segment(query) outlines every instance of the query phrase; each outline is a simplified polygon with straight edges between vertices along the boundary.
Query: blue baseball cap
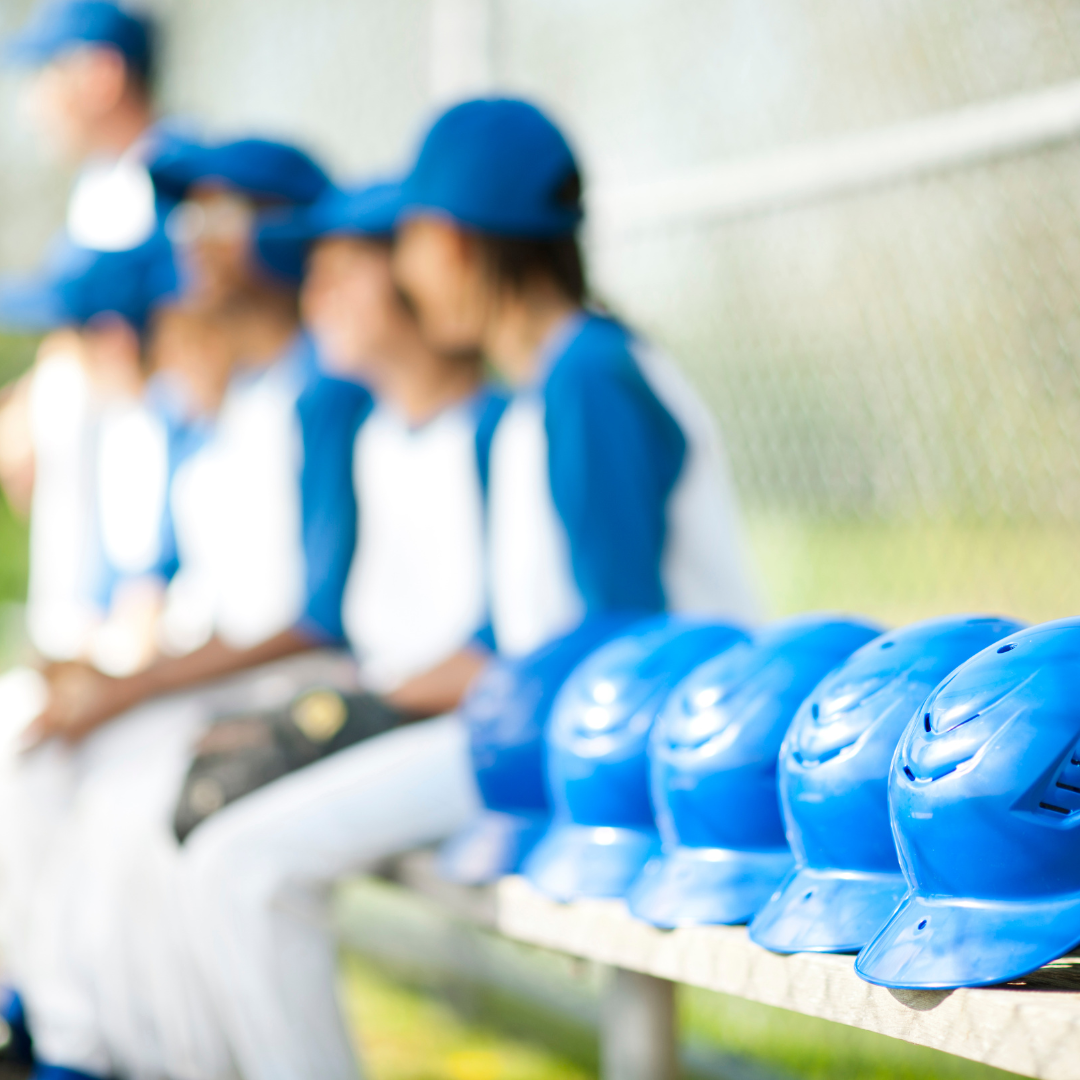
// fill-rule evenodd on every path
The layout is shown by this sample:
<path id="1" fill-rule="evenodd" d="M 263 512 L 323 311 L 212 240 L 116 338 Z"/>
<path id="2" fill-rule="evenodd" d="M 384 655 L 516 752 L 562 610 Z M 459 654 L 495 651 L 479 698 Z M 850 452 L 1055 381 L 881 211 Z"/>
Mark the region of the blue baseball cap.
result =
<path id="1" fill-rule="evenodd" d="M 158 193 L 166 199 L 183 199 L 193 187 L 201 183 L 219 185 L 256 199 L 273 200 L 295 205 L 309 205 L 322 196 L 330 185 L 328 176 L 313 159 L 298 148 L 278 141 L 252 138 L 214 145 L 178 140 L 163 149 L 148 167 Z"/>
<path id="2" fill-rule="evenodd" d="M 312 204 L 276 214 L 267 214 L 256 234 L 256 249 L 262 261 L 279 273 L 292 276 L 302 268 L 312 244 L 322 238 L 332 236 L 351 236 L 377 239 L 390 238 L 400 203 L 400 185 L 392 183 L 372 183 L 352 188 L 329 188 Z"/>
<path id="3" fill-rule="evenodd" d="M 544 113 L 528 102 L 512 99 L 477 99 L 460 104 L 443 114 L 428 131 L 411 172 L 403 182 L 401 196 L 402 215 L 433 211 L 478 231 L 506 237 L 545 239 L 573 234 L 583 218 L 578 167 L 573 153 L 562 133 Z"/>
<path id="4" fill-rule="evenodd" d="M 107 0 L 62 0 L 41 7 L 23 30 L 6 43 L 3 56 L 11 62 L 35 66 L 46 64 L 64 52 L 81 46 L 94 45 L 112 48 L 121 54 L 130 67 L 144 75 L 149 73 L 153 60 L 153 26 L 147 18 L 129 11 Z"/>
<path id="5" fill-rule="evenodd" d="M 101 316 L 112 314 L 124 319 L 139 332 L 144 330 L 153 310 L 176 294 L 178 286 L 177 272 L 171 245 L 160 228 L 146 243 L 132 250 L 103 252 L 77 246 L 65 240 L 58 244 L 42 272 L 32 279 L 0 281 L 0 325 L 28 332 L 42 332 L 64 326 L 84 326 Z"/>

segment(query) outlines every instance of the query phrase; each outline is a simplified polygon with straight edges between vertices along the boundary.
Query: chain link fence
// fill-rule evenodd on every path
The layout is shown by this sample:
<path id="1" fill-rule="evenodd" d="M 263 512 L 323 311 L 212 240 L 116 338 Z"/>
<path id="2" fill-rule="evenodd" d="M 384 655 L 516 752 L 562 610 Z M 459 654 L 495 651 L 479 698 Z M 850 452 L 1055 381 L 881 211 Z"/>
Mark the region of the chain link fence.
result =
<path id="1" fill-rule="evenodd" d="M 775 613 L 822 606 L 857 609 L 894 622 L 957 609 L 995 609 L 1039 620 L 1080 611 L 1080 395 L 1076 360 L 1080 343 L 1080 144 L 1068 143 L 820 202 L 731 220 L 701 218 L 603 234 L 590 253 L 603 298 L 670 349 L 705 394 L 723 427 L 765 590 Z M 537 93 L 575 126 L 593 182 L 623 184 L 896 123 L 1061 83 L 1080 76 L 1080 7 L 1051 0 L 940 0 L 798 3 L 793 0 L 663 3 L 657 0 L 577 5 L 559 0 L 504 0 L 496 7 L 495 81 Z"/>

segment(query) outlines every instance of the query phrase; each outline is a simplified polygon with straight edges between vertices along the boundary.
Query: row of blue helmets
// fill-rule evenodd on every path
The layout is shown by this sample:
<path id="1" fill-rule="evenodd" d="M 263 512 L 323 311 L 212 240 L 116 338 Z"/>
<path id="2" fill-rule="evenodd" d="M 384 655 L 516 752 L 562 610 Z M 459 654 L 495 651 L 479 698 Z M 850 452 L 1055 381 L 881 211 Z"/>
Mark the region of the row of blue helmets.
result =
<path id="1" fill-rule="evenodd" d="M 933 619 L 888 632 L 866 620 L 811 614 L 753 630 L 674 616 L 594 619 L 530 657 L 493 663 L 463 706 L 485 813 L 439 851 L 439 871 L 448 879 L 475 886 L 518 871 L 556 901 L 622 896 L 635 916 L 660 927 L 748 923 L 752 940 L 773 951 L 857 953 L 856 970 L 868 981 L 895 988 L 944 988 L 993 984 L 1019 978 L 1080 945 L 1080 618 L 1028 627 L 1002 618 L 963 615 Z"/>

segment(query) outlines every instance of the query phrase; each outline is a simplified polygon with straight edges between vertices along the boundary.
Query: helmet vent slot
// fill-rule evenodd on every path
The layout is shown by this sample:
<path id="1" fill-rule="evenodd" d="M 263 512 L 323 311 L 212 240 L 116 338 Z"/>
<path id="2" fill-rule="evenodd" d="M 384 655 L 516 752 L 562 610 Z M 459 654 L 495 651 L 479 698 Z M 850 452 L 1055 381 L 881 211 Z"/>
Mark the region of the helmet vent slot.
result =
<path id="1" fill-rule="evenodd" d="M 902 768 L 905 774 L 909 780 L 914 781 L 915 779 L 915 773 L 906 765 Z"/>
<path id="2" fill-rule="evenodd" d="M 1052 781 L 1041 794 L 1040 808 L 1058 814 L 1067 816 L 1080 812 L 1080 748 L 1074 747 L 1058 769 Z"/>
<path id="3" fill-rule="evenodd" d="M 1000 654 L 1006 653 L 1015 649 L 1016 647 L 1015 643 L 1009 643 L 998 648 L 997 651 Z"/>
<path id="4" fill-rule="evenodd" d="M 924 728 L 926 732 L 931 732 L 931 716 L 929 712 L 927 712 L 924 717 Z"/>

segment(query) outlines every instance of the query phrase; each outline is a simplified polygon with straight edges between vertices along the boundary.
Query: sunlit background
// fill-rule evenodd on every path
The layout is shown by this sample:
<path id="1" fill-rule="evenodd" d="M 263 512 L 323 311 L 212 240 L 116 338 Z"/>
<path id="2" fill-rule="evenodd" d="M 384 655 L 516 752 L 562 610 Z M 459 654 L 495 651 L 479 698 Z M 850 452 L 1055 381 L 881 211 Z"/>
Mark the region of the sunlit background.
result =
<path id="1" fill-rule="evenodd" d="M 403 161 L 434 105 L 492 87 L 527 93 L 549 107 L 575 138 L 603 227 L 590 232 L 589 256 L 598 298 L 645 331 L 680 362 L 716 412 L 745 509 L 747 533 L 772 614 L 830 606 L 898 622 L 945 611 L 980 608 L 1038 620 L 1080 612 L 1080 299 L 1080 140 L 1060 136 L 945 165 L 800 197 L 761 197 L 740 208 L 679 205 L 680 180 L 702 169 L 736 169 L 798 146 L 811 155 L 861 133 L 892 145 L 894 129 L 975 106 L 992 106 L 1080 79 L 1080 5 L 1057 0 L 528 0 L 161 0 L 168 40 L 159 89 L 164 110 L 222 132 L 254 131 L 294 136 L 344 175 L 391 171 Z M 696 995 L 685 1004 L 699 1036 L 720 1034 L 754 1076 L 989 1075 L 989 1071 L 945 1059 L 857 1033 L 831 1035 L 813 1021 L 768 1020 L 772 1011 Z M 67 178 L 18 121 L 16 79 L 0 74 L 0 269 L 30 266 L 59 222 Z M 428 1062 L 393 1049 L 394 1017 L 415 1008 L 429 1031 L 452 1030 L 367 967 L 353 965 L 350 987 L 383 1003 L 383 1042 L 378 1077 L 576 1076 L 590 1066 L 517 1054 L 459 1030 Z M 25 533 L 9 513 L 0 514 L 0 597 L 17 603 L 25 584 Z M 0 375 L 9 376 L 30 360 L 33 342 L 0 338 Z M 28 0 L 1 0 L 0 34 L 22 21 Z M 643 215 L 618 194 L 652 183 L 657 197 Z M 592 972 L 560 974 L 587 996 Z M 398 956 L 395 974 L 416 970 Z"/>

